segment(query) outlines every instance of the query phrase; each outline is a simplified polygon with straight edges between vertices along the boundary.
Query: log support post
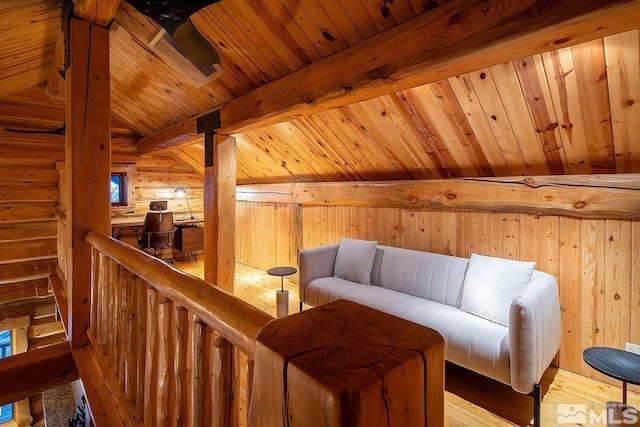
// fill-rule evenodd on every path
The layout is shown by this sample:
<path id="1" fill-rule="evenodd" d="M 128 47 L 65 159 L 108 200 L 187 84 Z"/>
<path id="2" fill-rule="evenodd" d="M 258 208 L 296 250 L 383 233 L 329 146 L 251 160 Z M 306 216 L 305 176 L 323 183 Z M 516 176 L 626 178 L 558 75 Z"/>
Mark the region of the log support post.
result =
<path id="1" fill-rule="evenodd" d="M 69 67 L 65 74 L 66 106 L 66 128 L 65 151 L 67 170 L 66 182 L 68 198 L 67 214 L 68 234 L 67 251 L 68 337 L 73 349 L 89 343 L 87 332 L 90 324 L 91 290 L 91 247 L 84 239 L 90 229 L 110 235 L 110 173 L 111 153 L 110 130 L 111 115 L 110 110 L 109 29 L 72 17 L 69 23 Z"/>
<path id="2" fill-rule="evenodd" d="M 213 284 L 228 292 L 233 292 L 235 280 L 235 245 L 236 167 L 236 141 L 234 137 L 217 134 L 215 130 L 220 128 L 220 113 L 217 111 L 201 117 L 197 120 L 198 133 L 204 133 L 205 157 L 204 191 L 205 227 L 204 249 L 205 267 L 205 281 Z"/>

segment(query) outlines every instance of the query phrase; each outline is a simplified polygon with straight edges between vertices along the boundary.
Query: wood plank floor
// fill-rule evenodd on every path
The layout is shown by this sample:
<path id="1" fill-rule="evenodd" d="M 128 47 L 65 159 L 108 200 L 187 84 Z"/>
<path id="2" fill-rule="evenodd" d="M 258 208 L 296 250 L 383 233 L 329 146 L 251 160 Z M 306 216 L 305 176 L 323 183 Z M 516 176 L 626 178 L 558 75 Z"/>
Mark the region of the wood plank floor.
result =
<path id="1" fill-rule="evenodd" d="M 509 387 L 448 363 L 445 374 L 446 387 L 445 398 L 445 427 L 471 426 L 532 426 L 532 398 L 515 392 Z M 621 388 L 588 378 L 565 370 L 551 367 L 547 370 L 541 382 L 543 396 L 541 408 L 542 427 L 585 426 L 606 426 L 605 418 L 601 418 L 606 401 L 620 401 L 622 394 Z M 269 275 L 264 271 L 237 263 L 236 268 L 236 296 L 275 317 L 276 309 L 275 292 L 280 289 L 280 278 Z M 202 261 L 180 259 L 175 261 L 175 267 L 189 274 L 202 278 L 204 274 L 204 265 Z M 291 283 L 285 277 L 284 288 L 289 291 L 289 314 L 299 311 L 298 285 Z M 571 418 L 563 418 L 570 410 L 576 413 L 586 413 L 586 422 L 568 422 Z M 640 408 L 640 394 L 628 392 L 628 403 L 636 408 Z M 619 419 L 618 425 L 624 426 L 623 420 Z"/>

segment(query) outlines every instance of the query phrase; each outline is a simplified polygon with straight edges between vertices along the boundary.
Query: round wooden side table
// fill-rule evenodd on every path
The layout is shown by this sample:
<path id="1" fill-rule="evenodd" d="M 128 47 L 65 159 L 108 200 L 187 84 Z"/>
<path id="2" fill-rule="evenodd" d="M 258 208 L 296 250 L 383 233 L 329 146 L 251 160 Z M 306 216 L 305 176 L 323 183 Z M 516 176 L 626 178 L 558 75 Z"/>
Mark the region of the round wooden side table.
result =
<path id="1" fill-rule="evenodd" d="M 267 270 L 267 274 L 274 276 L 281 276 L 281 290 L 276 291 L 276 309 L 278 318 L 283 317 L 288 315 L 289 298 L 289 294 L 288 290 L 284 290 L 283 282 L 284 276 L 288 276 L 297 273 L 297 269 L 293 267 L 274 267 Z"/>

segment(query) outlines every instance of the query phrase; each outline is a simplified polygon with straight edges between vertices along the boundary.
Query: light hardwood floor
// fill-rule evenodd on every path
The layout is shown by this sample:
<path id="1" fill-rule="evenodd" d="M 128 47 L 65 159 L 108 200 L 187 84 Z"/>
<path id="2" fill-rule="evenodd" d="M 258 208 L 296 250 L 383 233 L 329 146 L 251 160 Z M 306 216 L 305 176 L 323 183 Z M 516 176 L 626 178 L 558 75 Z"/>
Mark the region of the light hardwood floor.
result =
<path id="1" fill-rule="evenodd" d="M 532 398 L 515 392 L 509 387 L 448 363 L 445 374 L 446 389 L 445 394 L 445 427 L 472 426 L 531 426 L 532 408 Z M 598 381 L 561 369 L 550 367 L 541 381 L 543 397 L 541 408 L 541 427 L 586 426 L 602 426 L 606 425 L 601 416 L 607 401 L 620 401 L 622 394 L 621 388 Z M 280 277 L 270 276 L 264 271 L 237 263 L 235 295 L 273 316 L 276 316 L 276 305 L 275 292 L 280 289 Z M 175 267 L 189 274 L 202 278 L 204 274 L 204 263 L 200 260 L 180 259 L 175 261 Z M 289 291 L 289 314 L 299 311 L 298 286 L 284 278 L 284 288 Z M 569 410 L 586 411 L 587 423 L 562 423 L 562 415 Z M 629 392 L 628 403 L 636 408 L 640 408 L 640 394 Z M 617 425 L 625 426 L 621 420 Z"/>

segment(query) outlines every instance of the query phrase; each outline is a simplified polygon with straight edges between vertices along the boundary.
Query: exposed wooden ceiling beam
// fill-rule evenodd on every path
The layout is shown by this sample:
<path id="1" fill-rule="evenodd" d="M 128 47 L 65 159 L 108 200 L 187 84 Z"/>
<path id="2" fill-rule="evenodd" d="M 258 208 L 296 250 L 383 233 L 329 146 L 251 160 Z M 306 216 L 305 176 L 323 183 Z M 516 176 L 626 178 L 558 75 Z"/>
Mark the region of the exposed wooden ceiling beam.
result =
<path id="1" fill-rule="evenodd" d="M 120 3 L 120 0 L 73 0 L 74 8 L 74 15 L 87 22 L 95 24 L 102 27 L 106 27 L 110 24 L 114 17 L 117 9 Z"/>
<path id="2" fill-rule="evenodd" d="M 104 27 L 109 26 L 113 19 L 120 3 L 120 0 L 73 0 L 73 11 L 74 15 L 85 21 Z M 53 55 L 47 78 L 45 93 L 50 96 L 56 99 L 64 99 L 65 92 L 64 79 L 61 74 L 64 70 L 64 35 L 61 29 L 57 37 Z"/>
<path id="3" fill-rule="evenodd" d="M 498 0 L 454 0 L 286 76 L 226 103 L 221 109 L 222 127 L 219 132 L 225 134 L 234 134 L 347 105 L 518 58 L 573 45 L 640 27 L 640 0 L 558 0 L 554 1 L 524 0 L 505 2 Z M 174 130 L 180 127 L 189 135 L 196 133 L 193 123 L 200 114 L 177 124 L 156 133 L 139 141 L 145 153 L 179 146 L 181 142 Z"/>

